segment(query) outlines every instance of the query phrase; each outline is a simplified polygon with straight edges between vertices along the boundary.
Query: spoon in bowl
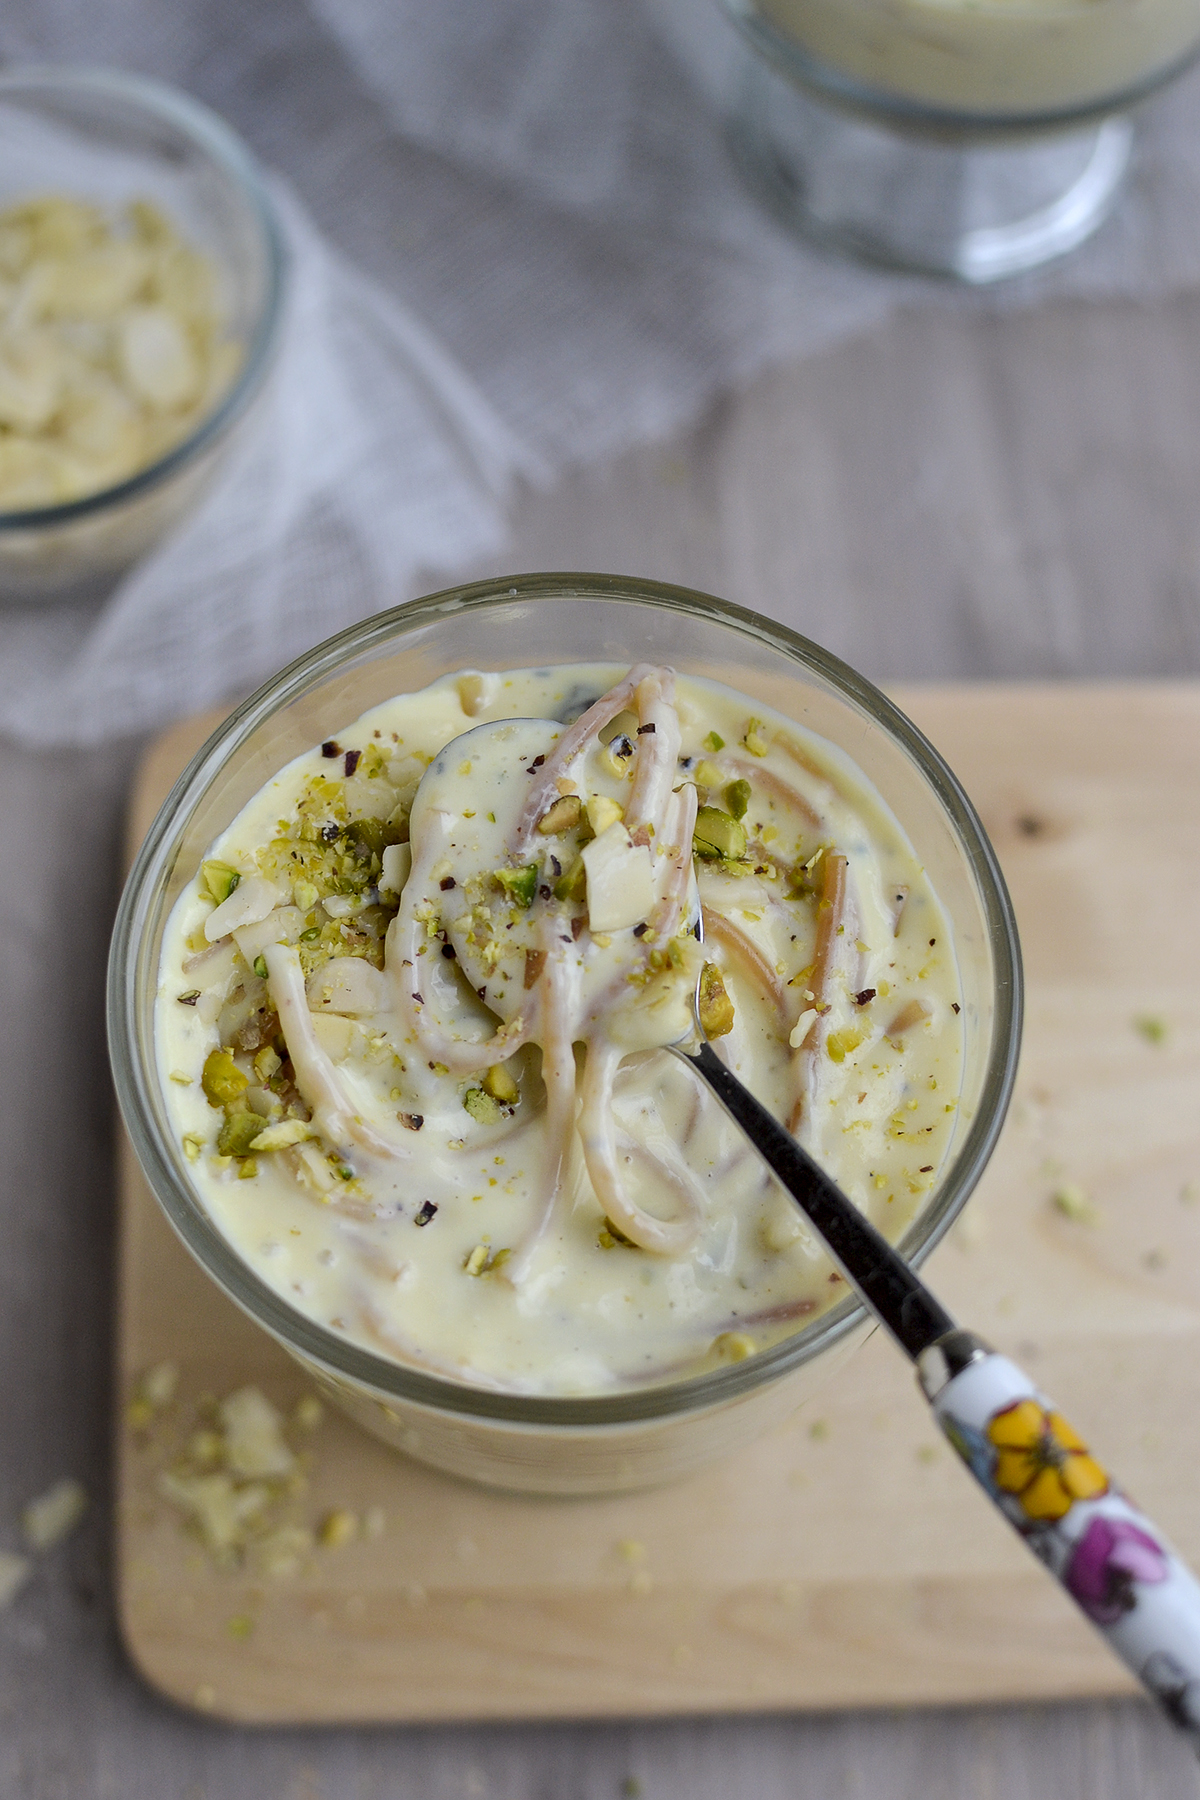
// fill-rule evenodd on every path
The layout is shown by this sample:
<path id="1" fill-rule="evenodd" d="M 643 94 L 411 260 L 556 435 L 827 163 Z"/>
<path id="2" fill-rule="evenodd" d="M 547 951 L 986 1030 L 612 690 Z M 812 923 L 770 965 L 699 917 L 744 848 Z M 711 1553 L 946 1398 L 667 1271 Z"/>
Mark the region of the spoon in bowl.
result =
<path id="1" fill-rule="evenodd" d="M 956 1322 L 887 1240 L 715 1053 L 701 1023 L 700 982 L 695 985 L 692 1033 L 667 1047 L 699 1075 L 792 1197 L 860 1297 L 917 1368 L 919 1383 L 942 1431 L 988 1496 L 1200 1754 L 1200 1584 L 1148 1518 L 1125 1496 L 1066 1420 L 1017 1366 Z M 702 913 L 696 903 L 694 931 L 702 939 Z"/>
<path id="2" fill-rule="evenodd" d="M 657 852 L 636 846 L 624 826 L 606 828 L 579 860 L 597 857 L 611 831 L 621 842 L 602 890 L 599 865 L 587 867 L 587 932 L 579 938 L 571 876 L 550 852 L 558 810 L 577 816 L 583 803 L 564 794 L 556 779 L 565 745 L 581 754 L 585 717 L 570 731 L 545 718 L 482 723 L 447 745 L 426 770 L 411 811 L 412 870 L 389 935 L 388 965 L 397 964 L 397 992 L 411 1029 L 431 1044 L 443 957 L 427 956 L 428 916 L 437 902 L 450 956 L 502 1027 L 487 1043 L 440 1034 L 436 1054 L 447 1067 L 481 1066 L 508 1054 L 530 1035 L 541 1042 L 553 1142 L 545 1204 L 532 1236 L 511 1261 L 520 1275 L 556 1202 L 568 1137 L 578 1129 L 598 1197 L 642 1247 L 667 1252 L 688 1223 L 619 1212 L 619 1183 L 611 1181 L 611 1076 L 622 1054 L 636 1048 L 666 1047 L 693 1067 L 791 1195 L 859 1295 L 913 1363 L 941 1430 L 997 1507 L 1200 1751 L 1200 1585 L 1151 1522 L 1137 1510 L 1026 1374 L 956 1322 L 869 1220 L 716 1055 L 703 1028 L 701 957 L 687 956 L 654 988 L 638 988 L 637 1040 L 611 1043 L 605 1003 L 643 956 L 634 920 L 651 920 L 664 942 L 689 928 L 703 942 L 703 919 L 691 857 L 696 790 L 673 790 L 674 758 L 664 729 L 659 761 L 647 765 L 659 785 Z M 471 882 L 485 869 L 503 890 L 493 956 L 478 936 Z M 587 1045 L 584 1093 L 577 1121 L 573 1046 Z M 477 786 L 484 770 L 498 772 L 482 804 Z M 637 812 L 630 790 L 625 818 Z"/>

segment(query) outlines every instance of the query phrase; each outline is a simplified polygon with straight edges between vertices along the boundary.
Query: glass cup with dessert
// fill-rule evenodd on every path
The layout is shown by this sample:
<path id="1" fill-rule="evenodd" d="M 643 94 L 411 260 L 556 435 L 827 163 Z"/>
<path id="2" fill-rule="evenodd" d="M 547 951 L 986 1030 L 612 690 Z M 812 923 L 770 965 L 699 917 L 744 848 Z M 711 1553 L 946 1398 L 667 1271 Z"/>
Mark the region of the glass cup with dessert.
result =
<path id="1" fill-rule="evenodd" d="M 914 1261 L 938 1242 L 980 1175 L 1004 1115 L 1019 1039 L 1019 963 L 1011 911 L 988 842 L 956 781 L 924 739 L 871 684 L 788 630 L 702 594 L 610 576 L 536 575 L 457 589 L 370 619 L 311 652 L 246 702 L 201 750 L 160 814 L 134 866 L 114 936 L 109 1005 L 114 1069 L 134 1148 L 167 1216 L 216 1282 L 310 1369 L 326 1392 L 376 1434 L 422 1460 L 498 1487 L 597 1493 L 673 1479 L 732 1449 L 800 1404 L 869 1328 L 864 1314 L 747 1143 L 665 1046 L 700 977 L 708 1030 L 728 1059 Z"/>
<path id="2" fill-rule="evenodd" d="M 981 284 L 1029 270 L 1080 245 L 1108 215 L 1128 167 L 1134 133 L 1129 109 L 1189 65 L 1200 46 L 1200 0 L 724 0 L 751 47 L 733 131 L 743 170 L 776 211 L 801 232 L 865 260 Z"/>

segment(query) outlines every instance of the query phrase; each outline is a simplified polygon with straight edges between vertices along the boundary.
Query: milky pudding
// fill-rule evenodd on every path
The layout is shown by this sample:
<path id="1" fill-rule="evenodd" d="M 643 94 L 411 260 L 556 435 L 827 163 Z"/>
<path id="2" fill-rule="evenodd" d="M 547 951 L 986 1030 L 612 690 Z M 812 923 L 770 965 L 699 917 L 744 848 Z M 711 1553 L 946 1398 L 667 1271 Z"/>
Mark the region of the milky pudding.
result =
<path id="1" fill-rule="evenodd" d="M 1051 114 L 1090 106 L 1135 90 L 1173 69 L 1200 41 L 1200 0 L 759 0 L 739 10 L 753 11 L 819 65 L 880 94 L 942 110 L 990 116 Z"/>
<path id="2" fill-rule="evenodd" d="M 157 1064 L 171 1119 L 201 1204 L 247 1264 L 301 1314 L 381 1356 L 479 1388 L 538 1395 L 596 1395 L 674 1380 L 747 1357 L 806 1326 L 847 1291 L 799 1214 L 692 1070 L 664 1047 L 688 1032 L 694 991 L 716 1050 L 893 1240 L 930 1200 L 955 1132 L 963 1049 L 959 977 L 948 920 L 900 825 L 862 774 L 837 747 L 726 687 L 660 667 L 581 664 L 494 674 L 463 672 L 377 706 L 280 770 L 220 835 L 174 907 L 163 941 L 155 1014 Z"/>

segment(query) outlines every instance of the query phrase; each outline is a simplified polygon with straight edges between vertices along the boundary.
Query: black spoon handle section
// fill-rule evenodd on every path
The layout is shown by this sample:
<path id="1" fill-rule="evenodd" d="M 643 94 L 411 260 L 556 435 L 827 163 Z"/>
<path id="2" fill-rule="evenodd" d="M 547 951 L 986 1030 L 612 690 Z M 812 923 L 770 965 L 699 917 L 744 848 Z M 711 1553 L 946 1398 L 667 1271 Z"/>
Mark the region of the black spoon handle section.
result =
<path id="1" fill-rule="evenodd" d="M 886 1240 L 776 1119 L 756 1100 L 704 1042 L 697 1053 L 676 1045 L 671 1048 L 696 1070 L 793 1198 L 856 1290 L 913 1361 L 940 1338 L 955 1329 L 955 1322 Z"/>

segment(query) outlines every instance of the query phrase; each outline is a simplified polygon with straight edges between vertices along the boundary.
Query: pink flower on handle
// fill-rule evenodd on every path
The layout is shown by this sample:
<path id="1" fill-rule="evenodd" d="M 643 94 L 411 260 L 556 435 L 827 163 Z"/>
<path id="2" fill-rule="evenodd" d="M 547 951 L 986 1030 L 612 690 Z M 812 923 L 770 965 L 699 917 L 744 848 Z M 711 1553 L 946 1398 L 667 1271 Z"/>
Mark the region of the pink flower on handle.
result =
<path id="1" fill-rule="evenodd" d="M 1088 1616 L 1099 1625 L 1112 1625 L 1136 1605 L 1135 1581 L 1153 1585 L 1164 1580 L 1169 1572 L 1166 1556 L 1158 1542 L 1145 1531 L 1126 1520 L 1098 1516 L 1092 1519 L 1075 1547 L 1065 1575 L 1065 1586 Z"/>

